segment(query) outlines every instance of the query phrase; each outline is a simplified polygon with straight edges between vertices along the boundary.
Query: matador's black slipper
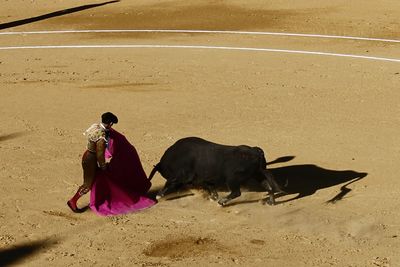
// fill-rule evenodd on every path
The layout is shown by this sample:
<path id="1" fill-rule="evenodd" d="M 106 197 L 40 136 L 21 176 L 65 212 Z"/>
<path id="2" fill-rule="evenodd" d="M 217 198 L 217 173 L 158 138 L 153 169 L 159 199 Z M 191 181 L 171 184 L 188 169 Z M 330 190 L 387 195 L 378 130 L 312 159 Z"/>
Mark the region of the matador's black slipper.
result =
<path id="1" fill-rule="evenodd" d="M 88 208 L 88 206 L 85 207 L 80 209 L 80 208 L 77 207 L 75 203 L 75 206 L 71 201 L 70 199 L 67 203 L 67 204 L 74 213 L 81 213 L 87 210 Z"/>

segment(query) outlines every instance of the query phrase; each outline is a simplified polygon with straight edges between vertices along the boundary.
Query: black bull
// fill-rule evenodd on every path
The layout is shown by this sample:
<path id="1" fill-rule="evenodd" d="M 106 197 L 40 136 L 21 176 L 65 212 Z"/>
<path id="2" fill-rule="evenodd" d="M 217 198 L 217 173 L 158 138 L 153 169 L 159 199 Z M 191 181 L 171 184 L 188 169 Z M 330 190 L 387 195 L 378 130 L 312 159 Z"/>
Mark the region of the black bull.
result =
<path id="1" fill-rule="evenodd" d="M 179 140 L 166 150 L 159 163 L 155 165 L 148 178 L 151 179 L 157 171 L 167 180 L 163 189 L 158 192 L 157 197 L 162 197 L 176 190 L 180 187 L 186 185 L 192 185 L 201 187 L 209 192 L 211 199 L 217 200 L 220 205 L 225 205 L 231 200 L 241 195 L 240 186 L 250 179 L 254 179 L 258 181 L 268 193 L 269 197 L 266 202 L 271 205 L 275 205 L 275 200 L 274 193 L 283 192 L 275 181 L 270 171 L 266 169 L 266 161 L 263 150 L 258 147 L 250 147 L 245 145 L 235 146 L 224 145 L 213 143 L 197 137 L 187 137 Z M 230 194 L 224 197 L 219 197 L 215 187 L 222 184 L 226 185 L 230 191 Z"/>

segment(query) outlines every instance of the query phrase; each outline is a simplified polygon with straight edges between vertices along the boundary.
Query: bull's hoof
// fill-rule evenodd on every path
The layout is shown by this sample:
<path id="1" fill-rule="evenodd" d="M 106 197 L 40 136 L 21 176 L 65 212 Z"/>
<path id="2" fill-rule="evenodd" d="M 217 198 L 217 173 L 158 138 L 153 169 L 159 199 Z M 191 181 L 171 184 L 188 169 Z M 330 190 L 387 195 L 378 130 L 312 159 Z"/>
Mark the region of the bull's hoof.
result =
<path id="1" fill-rule="evenodd" d="M 267 204 L 271 206 L 274 206 L 275 205 L 275 201 L 273 201 L 269 199 L 263 199 L 259 201 L 261 202 L 260 203 L 263 205 Z"/>
<path id="2" fill-rule="evenodd" d="M 288 195 L 288 193 L 282 190 L 280 191 L 275 193 L 275 198 L 282 197 L 283 196 Z"/>
<path id="3" fill-rule="evenodd" d="M 224 206 L 227 204 L 228 200 L 225 198 L 223 198 L 219 200 L 218 203 L 219 205 L 223 207 Z"/>
<path id="4" fill-rule="evenodd" d="M 159 200 L 163 197 L 161 195 L 156 195 L 156 200 Z"/>
<path id="5" fill-rule="evenodd" d="M 268 205 L 273 206 L 275 205 L 275 201 L 268 199 L 266 202 Z"/>
<path id="6" fill-rule="evenodd" d="M 212 195 L 210 195 L 209 198 L 210 201 L 218 201 L 218 196 Z"/>

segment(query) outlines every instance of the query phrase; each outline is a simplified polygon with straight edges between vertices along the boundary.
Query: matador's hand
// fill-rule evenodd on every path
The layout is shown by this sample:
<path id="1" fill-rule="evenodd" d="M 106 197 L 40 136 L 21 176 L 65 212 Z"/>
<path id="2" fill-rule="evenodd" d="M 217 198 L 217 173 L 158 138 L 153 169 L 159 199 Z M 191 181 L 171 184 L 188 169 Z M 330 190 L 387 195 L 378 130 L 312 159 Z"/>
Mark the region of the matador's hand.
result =
<path id="1" fill-rule="evenodd" d="M 105 169 L 106 171 L 108 167 L 108 163 L 102 163 L 104 164 L 100 164 L 100 169 L 104 171 Z"/>

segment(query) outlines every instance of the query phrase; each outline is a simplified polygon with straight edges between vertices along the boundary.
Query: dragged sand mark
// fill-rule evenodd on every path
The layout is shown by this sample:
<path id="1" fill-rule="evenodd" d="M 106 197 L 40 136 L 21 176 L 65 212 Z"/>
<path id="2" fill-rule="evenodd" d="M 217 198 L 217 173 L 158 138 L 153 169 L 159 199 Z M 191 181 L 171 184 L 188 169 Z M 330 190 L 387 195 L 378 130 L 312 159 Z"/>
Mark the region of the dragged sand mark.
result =
<path id="1" fill-rule="evenodd" d="M 70 220 L 74 221 L 78 221 L 79 219 L 75 217 L 62 212 L 57 211 L 53 211 L 49 210 L 51 211 L 43 211 L 43 213 L 47 215 L 60 217 Z"/>
<path id="2" fill-rule="evenodd" d="M 134 89 L 134 91 L 149 91 L 139 87 L 145 87 L 157 85 L 156 83 L 115 83 L 113 84 L 102 84 L 92 85 L 82 86 L 82 88 L 99 89 L 110 89 L 123 88 L 128 90 L 130 89 Z"/>
<path id="3" fill-rule="evenodd" d="M 254 239 L 250 240 L 251 245 L 252 244 L 259 245 L 265 245 L 266 242 L 263 240 L 255 239 Z"/>
<path id="4" fill-rule="evenodd" d="M 152 267 L 156 266 L 158 267 L 162 266 L 162 267 L 166 266 L 170 266 L 170 265 L 165 263 L 159 262 L 138 262 L 138 264 L 137 262 L 138 266 L 145 267 Z"/>
<path id="5" fill-rule="evenodd" d="M 195 237 L 191 236 L 187 237 L 177 238 L 171 236 L 167 236 L 164 240 L 158 241 L 152 244 L 147 248 L 143 252 L 144 255 L 152 257 L 167 257 L 173 259 L 181 259 L 191 257 L 199 257 L 219 254 L 230 255 L 238 255 L 235 251 L 231 250 L 225 246 L 221 244 L 216 240 L 212 238 L 206 237 Z"/>

